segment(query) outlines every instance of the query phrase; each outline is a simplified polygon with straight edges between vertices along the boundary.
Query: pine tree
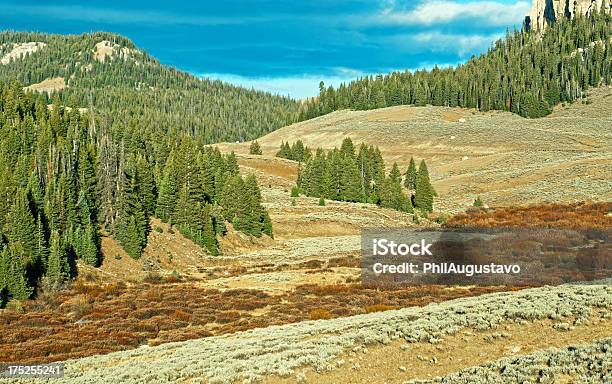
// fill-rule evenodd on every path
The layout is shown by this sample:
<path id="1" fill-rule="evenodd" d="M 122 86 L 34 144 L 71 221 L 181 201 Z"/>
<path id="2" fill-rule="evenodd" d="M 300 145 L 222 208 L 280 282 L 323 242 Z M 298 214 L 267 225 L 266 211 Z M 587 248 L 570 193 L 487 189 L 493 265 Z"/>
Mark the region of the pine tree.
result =
<path id="1" fill-rule="evenodd" d="M 15 195 L 15 187 L 14 183 L 12 179 L 12 174 L 8 165 L 3 163 L 3 159 L 0 157 L 0 229 L 4 228 L 6 221 L 7 216 L 12 204 L 11 203 Z"/>
<path id="2" fill-rule="evenodd" d="M 99 266 L 99 258 L 98 239 L 97 232 L 91 222 L 85 225 L 83 236 L 83 241 L 82 248 L 83 252 L 82 257 L 86 264 L 96 267 Z"/>
<path id="3" fill-rule="evenodd" d="M 41 270 L 45 270 L 46 268 L 48 257 L 49 252 L 45 236 L 45 232 L 40 212 L 36 222 L 36 253 L 35 258 Z"/>
<path id="4" fill-rule="evenodd" d="M 390 172 L 389 176 L 391 180 L 395 183 L 401 183 L 401 173 L 398 166 L 396 162 L 395 161 Z"/>
<path id="5" fill-rule="evenodd" d="M 38 176 L 34 170 L 30 176 L 27 187 L 29 200 L 31 203 L 31 210 L 34 216 L 38 216 L 43 209 L 44 201 L 44 193 L 41 186 Z"/>
<path id="6" fill-rule="evenodd" d="M 249 153 L 252 155 L 262 155 L 262 150 L 258 142 L 256 140 L 252 142 L 249 149 Z"/>
<path id="7" fill-rule="evenodd" d="M 7 216 L 6 222 L 4 230 L 11 243 L 21 242 L 27 260 L 24 260 L 24 264 L 31 264 L 36 262 L 37 248 L 36 234 L 37 228 L 31 211 L 29 202 L 26 191 L 20 188 L 17 192 L 14 198 L 14 202 Z"/>
<path id="8" fill-rule="evenodd" d="M 97 165 L 98 163 L 97 174 L 97 197 L 96 201 L 99 208 L 99 220 L 105 230 L 108 230 L 114 226 L 115 216 L 116 216 L 115 201 L 117 189 L 117 185 L 116 181 L 118 172 L 117 167 L 118 162 L 116 149 L 107 131 L 103 131 L 101 135 L 99 147 Z"/>
<path id="9" fill-rule="evenodd" d="M 274 237 L 273 234 L 273 226 L 272 221 L 267 211 L 264 210 L 262 232 L 268 236 L 272 238 Z"/>
<path id="10" fill-rule="evenodd" d="M 179 193 L 178 198 L 173 215 L 174 219 L 174 223 L 178 226 L 188 226 L 193 218 L 192 214 L 193 210 L 193 204 L 194 202 L 190 199 L 188 186 L 185 183 L 181 188 Z"/>
<path id="11" fill-rule="evenodd" d="M 167 162 L 163 172 L 163 176 L 160 187 L 156 209 L 156 214 L 162 221 L 166 222 L 173 223 L 173 216 L 177 202 L 177 199 L 179 188 L 177 177 L 177 170 L 175 166 L 173 154 L 171 154 Z"/>
<path id="12" fill-rule="evenodd" d="M 78 167 L 79 177 L 79 185 L 80 189 L 84 194 L 90 208 L 95 212 L 95 204 L 97 200 L 97 180 L 93 157 L 91 153 L 96 151 L 85 147 L 81 147 Z"/>
<path id="13" fill-rule="evenodd" d="M 301 141 L 303 140 L 298 140 L 291 146 L 290 153 L 290 159 L 295 161 L 302 162 L 306 161 L 309 156 L 309 150 L 305 147 L 303 142 Z"/>
<path id="14" fill-rule="evenodd" d="M 46 277 L 53 286 L 57 286 L 60 285 L 67 280 L 70 275 L 70 271 L 65 248 L 61 241 L 59 231 L 55 230 L 51 232 L 50 243 L 50 250 L 47 267 Z"/>
<path id="15" fill-rule="evenodd" d="M 280 147 L 280 150 L 277 152 L 276 157 L 285 158 L 285 159 L 289 159 L 292 157 L 291 150 L 291 149 L 288 142 L 286 144 L 283 140 Z"/>
<path id="16" fill-rule="evenodd" d="M 256 178 L 254 174 L 251 174 L 246 177 L 244 184 L 245 190 L 244 188 L 247 204 L 246 209 L 245 226 L 246 232 L 256 237 L 260 237 L 262 233 L 263 213 L 264 209 L 261 205 L 261 193 L 258 186 Z"/>
<path id="17" fill-rule="evenodd" d="M 408 168 L 406 172 L 406 176 L 404 181 L 404 185 L 407 189 L 412 190 L 416 190 L 417 175 L 417 171 L 414 159 L 411 156 L 410 162 Z"/>
<path id="18" fill-rule="evenodd" d="M 126 169 L 118 191 L 117 204 L 117 216 L 114 236 L 120 243 L 124 249 L 133 259 L 139 259 L 146 245 L 146 241 L 149 229 L 149 221 L 146 215 L 146 210 L 139 197 L 135 192 L 139 190 L 137 176 L 133 169 Z"/>
<path id="19" fill-rule="evenodd" d="M 2 252 L 6 252 L 2 257 L 6 269 L 5 276 L 5 283 L 8 294 L 9 297 L 18 300 L 26 300 L 30 298 L 33 292 L 33 288 L 30 286 L 26 277 L 26 269 L 23 263 L 24 251 L 20 242 L 12 244 Z"/>
<path id="20" fill-rule="evenodd" d="M 211 214 L 211 205 L 206 203 L 197 203 L 195 210 L 199 212 L 199 216 L 197 220 L 198 226 L 198 230 L 201 235 L 199 236 L 201 240 L 199 244 L 206 248 L 212 255 L 218 255 L 219 251 L 218 244 L 216 238 L 214 225 L 213 220 Z"/>
<path id="21" fill-rule="evenodd" d="M 224 208 L 224 216 L 229 222 L 234 223 L 236 217 L 244 215 L 242 202 L 245 200 L 243 195 L 244 187 L 244 180 L 238 175 L 237 175 L 230 178 L 225 185 L 220 201 L 220 205 Z"/>
<path id="22" fill-rule="evenodd" d="M 145 216 L 151 216 L 155 212 L 156 204 L 156 186 L 151 166 L 144 155 L 138 155 L 134 161 L 134 165 L 136 172 L 138 183 L 138 188 L 137 193 L 145 210 Z M 200 182 L 198 179 L 198 185 Z"/>
<path id="23" fill-rule="evenodd" d="M 347 156 L 347 157 L 341 160 L 343 165 L 340 176 L 340 195 L 343 201 L 358 202 L 364 200 L 364 195 L 362 189 L 362 184 L 358 166 L 354 157 Z"/>
<path id="24" fill-rule="evenodd" d="M 473 205 L 475 207 L 483 207 L 484 204 L 483 203 L 480 197 L 481 196 L 476 196 L 478 197 L 474 200 Z"/>
<path id="25" fill-rule="evenodd" d="M 343 141 L 340 150 L 343 156 L 347 156 L 354 159 L 355 157 L 355 147 L 350 137 L 346 137 Z"/>
<path id="26" fill-rule="evenodd" d="M 430 182 L 429 173 L 426 164 L 424 160 L 422 160 L 419 167 L 416 186 L 415 200 L 415 204 L 418 209 L 425 213 L 433 211 L 433 202 L 435 194 L 435 191 L 433 187 Z"/>
<path id="27" fill-rule="evenodd" d="M 391 177 L 385 179 L 380 190 L 380 207 L 389 208 L 405 212 L 412 212 L 412 206 L 409 199 L 405 194 L 402 189 L 400 181 L 396 180 Z"/>
<path id="28" fill-rule="evenodd" d="M 5 246 L 0 252 L 0 309 L 8 300 L 8 294 L 9 282 L 12 277 L 10 274 L 9 263 L 9 254 L 8 250 Z"/>
<path id="29" fill-rule="evenodd" d="M 82 259 L 87 265 L 98 266 L 99 264 L 99 255 L 98 236 L 92 217 L 87 201 L 84 198 L 81 204 L 82 223 L 78 229 L 78 245 L 77 256 Z"/>

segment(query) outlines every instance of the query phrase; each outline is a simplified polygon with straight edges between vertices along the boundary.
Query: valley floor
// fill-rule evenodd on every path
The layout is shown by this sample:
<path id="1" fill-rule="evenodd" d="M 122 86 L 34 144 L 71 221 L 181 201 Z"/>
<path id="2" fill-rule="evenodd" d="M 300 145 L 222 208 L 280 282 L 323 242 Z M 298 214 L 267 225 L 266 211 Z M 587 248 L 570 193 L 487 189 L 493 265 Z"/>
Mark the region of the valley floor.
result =
<path id="1" fill-rule="evenodd" d="M 127 351 L 66 361 L 66 378 L 54 382 L 79 383 L 106 383 L 112 378 L 125 383 L 151 382 L 160 383 L 216 383 L 257 382 L 263 379 L 267 383 L 301 382 L 326 383 L 400 383 L 410 379 L 430 379 L 455 372 L 451 382 L 466 382 L 464 377 L 492 378 L 483 382 L 522 382 L 526 379 L 547 378 L 553 382 L 563 379 L 574 379 L 583 382 L 603 382 L 609 373 L 609 355 L 612 330 L 612 287 L 605 285 L 568 285 L 489 294 L 477 297 L 452 300 L 419 308 L 412 308 L 327 320 L 311 321 L 265 328 L 154 347 L 145 346 Z"/>
<path id="2" fill-rule="evenodd" d="M 231 230 L 221 241 L 223 255 L 214 258 L 170 227 L 154 218 L 147 248 L 139 261 L 132 260 L 111 237 L 103 238 L 104 263 L 99 269 L 80 265 L 80 279 L 63 293 L 43 295 L 35 302 L 24 303 L 24 314 L 18 309 L 0 311 L 0 361 L 28 363 L 66 361 L 66 383 L 238 383 L 402 383 L 410 379 L 433 380 L 435 376 L 448 376 L 448 382 L 474 382 L 474 377 L 487 377 L 486 382 L 521 382 L 543 377 L 550 382 L 608 382 L 612 329 L 612 288 L 608 285 L 544 287 L 520 290 L 512 287 L 407 287 L 387 290 L 359 285 L 360 232 L 365 227 L 415 227 L 412 215 L 370 205 L 328 201 L 321 207 L 315 198 L 289 196 L 298 172 L 298 163 L 273 157 L 281 142 L 302 139 L 308 146 L 337 147 L 345 136 L 380 146 L 388 168 L 396 160 L 404 171 L 411 156 L 427 159 L 439 199 L 435 209 L 448 213 L 463 212 L 479 194 L 487 205 L 510 207 L 545 202 L 612 201 L 612 148 L 610 88 L 591 91 L 591 103 L 562 107 L 545 119 L 529 120 L 505 113 L 429 107 L 396 107 L 373 111 L 341 111 L 282 129 L 260 139 L 264 156 L 248 155 L 248 143 L 219 145 L 223 151 L 236 150 L 242 174 L 256 174 L 274 227 L 275 238 L 253 239 Z M 478 221 L 555 219 L 556 206 L 548 206 L 544 211 L 498 211 Z M 575 214 L 586 222 L 610 228 L 609 204 Z M 425 220 L 420 226 L 438 226 Z"/>

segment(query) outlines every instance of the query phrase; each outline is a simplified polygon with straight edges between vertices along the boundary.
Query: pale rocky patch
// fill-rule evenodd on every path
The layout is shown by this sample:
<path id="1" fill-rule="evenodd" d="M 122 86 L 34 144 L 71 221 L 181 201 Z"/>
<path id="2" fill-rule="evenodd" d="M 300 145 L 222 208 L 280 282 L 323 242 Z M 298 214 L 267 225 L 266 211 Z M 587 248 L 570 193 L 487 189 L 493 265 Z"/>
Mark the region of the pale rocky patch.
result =
<path id="1" fill-rule="evenodd" d="M 17 60 L 29 54 L 31 54 L 45 47 L 48 44 L 41 42 L 28 42 L 14 45 L 12 50 L 6 54 L 0 59 L 0 63 L 4 65 L 8 64 L 12 61 Z"/>

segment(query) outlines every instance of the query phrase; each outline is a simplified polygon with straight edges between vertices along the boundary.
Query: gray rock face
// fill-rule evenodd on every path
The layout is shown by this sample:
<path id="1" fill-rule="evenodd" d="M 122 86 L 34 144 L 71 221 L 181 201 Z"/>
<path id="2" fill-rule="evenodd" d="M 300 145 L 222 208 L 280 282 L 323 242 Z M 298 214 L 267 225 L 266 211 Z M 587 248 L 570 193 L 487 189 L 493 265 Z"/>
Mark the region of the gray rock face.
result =
<path id="1" fill-rule="evenodd" d="M 586 15 L 596 10 L 601 11 L 603 6 L 603 11 L 610 12 L 612 5 L 612 0 L 533 0 L 531 10 L 525 19 L 525 23 L 528 29 L 538 30 L 542 30 L 548 25 L 553 23 L 558 20 L 565 18 L 571 19 L 577 15 Z"/>

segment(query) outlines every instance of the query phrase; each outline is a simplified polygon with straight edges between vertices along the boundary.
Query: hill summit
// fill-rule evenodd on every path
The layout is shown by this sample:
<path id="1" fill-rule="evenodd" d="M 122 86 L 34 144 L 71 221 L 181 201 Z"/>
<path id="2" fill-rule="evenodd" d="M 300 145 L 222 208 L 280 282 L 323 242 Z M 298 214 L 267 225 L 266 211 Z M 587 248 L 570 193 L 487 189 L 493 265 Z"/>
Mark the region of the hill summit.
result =
<path id="1" fill-rule="evenodd" d="M 577 0 L 573 1 L 563 0 L 533 0 L 531 11 L 525 18 L 525 24 L 528 29 L 541 30 L 553 23 L 564 18 L 571 19 L 578 15 L 588 15 L 596 10 L 604 12 L 609 12 L 611 7 L 611 0 Z"/>

